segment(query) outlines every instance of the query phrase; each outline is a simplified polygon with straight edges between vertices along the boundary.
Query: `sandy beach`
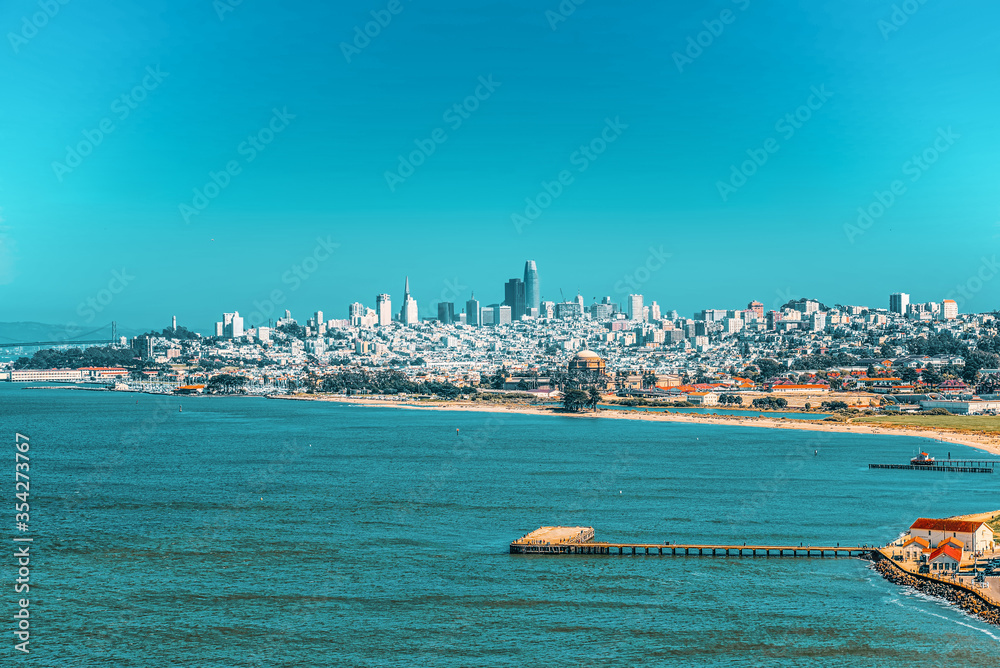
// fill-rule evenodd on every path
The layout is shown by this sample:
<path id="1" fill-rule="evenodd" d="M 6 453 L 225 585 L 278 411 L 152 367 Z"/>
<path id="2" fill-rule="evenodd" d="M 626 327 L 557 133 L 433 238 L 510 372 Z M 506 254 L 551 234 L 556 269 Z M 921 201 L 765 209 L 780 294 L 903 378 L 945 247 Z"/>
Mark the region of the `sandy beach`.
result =
<path id="1" fill-rule="evenodd" d="M 815 432 L 868 434 L 916 437 L 970 446 L 1000 456 L 1000 440 L 996 436 L 975 432 L 960 432 L 940 429 L 879 426 L 769 417 L 765 410 L 759 416 L 688 414 L 620 409 L 601 409 L 596 412 L 586 410 L 579 413 L 563 412 L 553 406 L 508 405 L 485 402 L 451 401 L 420 402 L 320 395 L 292 395 L 275 397 L 280 399 L 336 402 L 366 406 L 393 407 L 402 409 L 525 414 L 530 415 L 549 415 L 580 419 L 616 419 L 753 427 L 776 429 L 791 429 Z"/>

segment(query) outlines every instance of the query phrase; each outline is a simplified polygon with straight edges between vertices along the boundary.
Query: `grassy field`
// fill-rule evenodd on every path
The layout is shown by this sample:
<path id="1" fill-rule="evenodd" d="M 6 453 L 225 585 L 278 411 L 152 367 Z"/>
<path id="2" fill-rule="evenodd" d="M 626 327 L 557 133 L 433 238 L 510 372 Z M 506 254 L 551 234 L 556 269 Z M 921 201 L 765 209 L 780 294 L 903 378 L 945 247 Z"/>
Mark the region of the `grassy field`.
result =
<path id="1" fill-rule="evenodd" d="M 864 416 L 850 419 L 852 423 L 861 423 L 910 428 L 923 428 L 985 433 L 1000 433 L 1000 416 L 966 416 L 950 415 L 946 416 L 928 415 L 889 415 L 885 416 Z"/>

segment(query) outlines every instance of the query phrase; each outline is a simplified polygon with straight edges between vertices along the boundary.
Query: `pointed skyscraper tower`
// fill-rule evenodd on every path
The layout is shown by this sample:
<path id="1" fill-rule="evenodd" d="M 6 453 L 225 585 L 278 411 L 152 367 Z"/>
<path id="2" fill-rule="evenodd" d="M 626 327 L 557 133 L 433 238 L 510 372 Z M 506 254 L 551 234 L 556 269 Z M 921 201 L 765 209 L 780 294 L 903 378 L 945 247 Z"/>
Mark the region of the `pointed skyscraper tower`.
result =
<path id="1" fill-rule="evenodd" d="M 525 304 L 526 314 L 538 317 L 540 313 L 540 284 L 536 264 L 534 260 L 528 260 L 525 265 L 523 282 L 525 287 Z"/>
<path id="2" fill-rule="evenodd" d="M 410 292 L 408 276 L 406 276 L 405 282 L 403 302 L 402 302 L 399 320 L 402 324 L 407 325 L 416 324 L 419 320 L 417 305 L 416 301 L 410 296 Z"/>

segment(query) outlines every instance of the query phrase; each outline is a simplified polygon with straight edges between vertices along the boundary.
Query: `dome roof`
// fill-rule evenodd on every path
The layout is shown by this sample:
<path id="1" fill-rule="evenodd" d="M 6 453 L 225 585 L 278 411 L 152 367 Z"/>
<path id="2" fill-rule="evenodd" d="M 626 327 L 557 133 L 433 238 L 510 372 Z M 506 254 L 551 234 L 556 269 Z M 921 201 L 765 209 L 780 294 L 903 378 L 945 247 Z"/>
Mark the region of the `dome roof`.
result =
<path id="1" fill-rule="evenodd" d="M 599 355 L 589 350 L 582 350 L 573 357 L 576 359 L 600 359 Z"/>

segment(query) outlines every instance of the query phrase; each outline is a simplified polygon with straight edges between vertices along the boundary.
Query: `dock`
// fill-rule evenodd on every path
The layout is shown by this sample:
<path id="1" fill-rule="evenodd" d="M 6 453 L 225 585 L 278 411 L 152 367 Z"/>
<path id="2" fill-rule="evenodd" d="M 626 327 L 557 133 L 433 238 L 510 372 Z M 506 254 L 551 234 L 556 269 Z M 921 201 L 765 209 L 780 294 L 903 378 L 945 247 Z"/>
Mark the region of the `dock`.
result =
<path id="1" fill-rule="evenodd" d="M 781 557 L 815 558 L 820 557 L 861 557 L 870 555 L 876 548 L 859 546 L 812 546 L 752 545 L 644 543 L 617 543 L 596 541 L 593 527 L 542 527 L 510 543 L 510 554 L 565 555 L 625 555 Z"/>
<path id="2" fill-rule="evenodd" d="M 991 474 L 995 471 L 992 466 L 956 466 L 942 462 L 941 464 L 929 465 L 880 464 L 869 464 L 869 469 L 919 470 L 926 471 L 969 473 L 980 473 Z M 962 460 L 951 460 L 953 462 Z"/>

